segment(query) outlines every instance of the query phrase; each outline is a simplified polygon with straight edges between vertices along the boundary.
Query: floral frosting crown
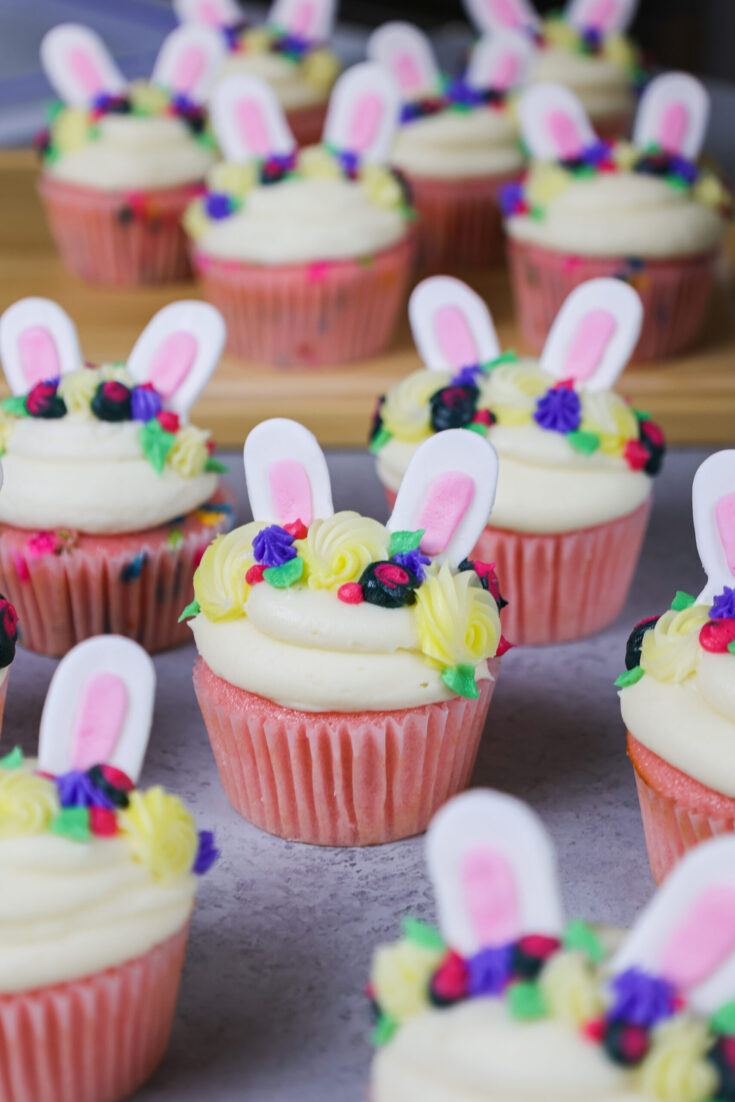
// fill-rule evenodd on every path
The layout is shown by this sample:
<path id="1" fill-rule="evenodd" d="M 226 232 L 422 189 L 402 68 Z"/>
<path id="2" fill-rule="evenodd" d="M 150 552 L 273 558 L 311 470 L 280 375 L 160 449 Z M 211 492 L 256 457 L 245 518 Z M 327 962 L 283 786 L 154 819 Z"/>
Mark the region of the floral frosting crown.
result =
<path id="1" fill-rule="evenodd" d="M 539 819 L 521 802 L 499 793 L 476 791 L 455 798 L 434 818 L 427 836 L 427 855 L 441 921 L 441 932 L 415 919 L 405 920 L 401 941 L 377 949 L 367 991 L 376 1019 L 373 1043 L 388 1045 L 404 1023 L 428 1012 L 448 1012 L 459 1003 L 483 999 L 498 1000 L 521 1031 L 528 1025 L 527 1057 L 534 1058 L 534 1023 L 549 1020 L 578 1033 L 581 1046 L 598 1045 L 620 1074 L 619 1089 L 666 1102 L 723 1102 L 735 1098 L 735 980 L 732 938 L 720 938 L 725 897 L 730 918 L 735 900 L 733 838 L 719 839 L 698 847 L 680 864 L 615 953 L 611 955 L 602 936 L 582 921 L 564 922 L 552 846 Z M 717 939 L 717 948 L 710 952 L 707 938 Z"/>
<path id="2" fill-rule="evenodd" d="M 13 662 L 18 638 L 18 617 L 14 606 L 4 595 L 0 593 L 0 669 L 6 668 Z"/>

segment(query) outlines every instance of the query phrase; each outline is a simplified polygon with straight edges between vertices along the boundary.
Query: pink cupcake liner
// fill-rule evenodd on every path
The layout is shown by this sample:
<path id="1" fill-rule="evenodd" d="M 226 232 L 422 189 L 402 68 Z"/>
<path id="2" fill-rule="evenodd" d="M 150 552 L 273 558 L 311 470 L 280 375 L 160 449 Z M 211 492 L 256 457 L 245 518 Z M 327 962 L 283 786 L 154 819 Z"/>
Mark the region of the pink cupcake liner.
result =
<path id="1" fill-rule="evenodd" d="M 429 178 L 403 173 L 411 189 L 412 201 L 420 216 L 417 232 L 417 266 L 426 271 L 444 271 L 473 266 L 495 265 L 504 262 L 504 237 L 501 212 L 497 196 L 501 187 L 518 178 L 518 173 L 492 177 L 449 179 Z"/>
<path id="2" fill-rule="evenodd" d="M 41 175 L 39 188 L 50 230 L 64 265 L 83 279 L 93 282 L 120 285 L 149 284 L 189 279 L 192 275 L 187 239 L 181 224 L 182 215 L 193 198 L 203 190 L 200 184 L 132 192 L 107 192 L 59 181 L 48 175 Z"/>
<path id="3" fill-rule="evenodd" d="M 188 933 L 188 923 L 181 931 L 137 958 L 88 977 L 28 992 L 0 994 L 0 1102 L 114 1102 L 126 1098 L 151 1076 L 164 1055 L 170 1036 Z"/>
<path id="4" fill-rule="evenodd" d="M 0 529 L 0 589 L 14 605 L 19 617 L 22 646 L 50 656 L 61 656 L 82 640 L 103 633 L 121 634 L 136 640 L 151 653 L 188 642 L 191 634 L 185 623 L 177 624 L 180 613 L 193 598 L 193 575 L 209 542 L 230 526 L 233 497 L 229 490 L 220 489 L 207 504 L 178 521 L 147 530 L 121 535 L 89 535 L 64 531 L 35 532 L 6 525 Z"/>
<path id="5" fill-rule="evenodd" d="M 715 281 L 716 252 L 708 252 L 699 256 L 661 260 L 634 260 L 573 256 L 509 238 L 508 253 L 517 319 L 523 341 L 533 352 L 540 353 L 553 322 L 567 296 L 579 284 L 598 277 L 620 277 L 631 283 L 643 300 L 644 318 L 641 336 L 632 359 L 633 363 L 663 360 L 685 352 L 696 343 L 702 331 Z"/>
<path id="6" fill-rule="evenodd" d="M 238 356 L 282 367 L 313 367 L 369 358 L 383 350 L 389 343 L 405 301 L 414 247 L 413 236 L 408 234 L 399 243 L 370 257 L 305 264 L 267 266 L 215 259 L 200 252 L 194 254 L 194 265 L 203 282 L 204 295 L 221 311 L 227 323 L 229 350 Z"/>
<path id="7" fill-rule="evenodd" d="M 321 140 L 327 109 L 327 101 L 322 103 L 291 110 L 286 113 L 286 118 L 290 129 L 297 143 L 301 147 L 318 144 Z"/>
<path id="8" fill-rule="evenodd" d="M 493 680 L 482 681 L 476 701 L 463 698 L 397 711 L 346 713 L 310 713 L 292 710 L 240 689 L 217 677 L 200 658 L 194 667 L 194 686 L 227 798 L 238 813 L 261 829 L 287 839 L 321 845 L 350 846 L 386 843 L 423 832 L 438 807 L 469 784 L 500 664 L 497 658 L 489 664 Z"/>
<path id="9" fill-rule="evenodd" d="M 722 834 L 735 832 L 735 799 L 723 795 L 693 779 L 650 751 L 628 733 L 628 752 L 633 766 L 651 872 L 656 883 L 660 884 L 685 853 L 699 843 Z"/>

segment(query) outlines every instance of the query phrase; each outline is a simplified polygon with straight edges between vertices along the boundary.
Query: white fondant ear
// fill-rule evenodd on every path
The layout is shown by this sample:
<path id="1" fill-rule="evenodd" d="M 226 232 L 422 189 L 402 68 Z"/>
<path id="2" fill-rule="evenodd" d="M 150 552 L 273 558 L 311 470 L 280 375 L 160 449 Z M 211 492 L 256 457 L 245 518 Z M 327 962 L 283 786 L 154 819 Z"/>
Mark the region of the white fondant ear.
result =
<path id="1" fill-rule="evenodd" d="M 561 936 L 564 920 L 558 882 L 554 847 L 540 819 L 528 806 L 513 797 L 489 790 L 474 790 L 455 797 L 436 814 L 427 832 L 427 861 L 436 896 L 440 927 L 448 945 L 467 958 L 484 948 L 501 947 L 531 933 L 557 937 Z"/>
<path id="2" fill-rule="evenodd" d="M 698 603 L 710 604 L 725 586 L 735 586 L 735 449 L 716 452 L 702 463 L 694 476 L 692 492 L 694 524 L 697 548 L 704 571 L 707 577 L 707 584 L 698 598 Z"/>
<path id="3" fill-rule="evenodd" d="M 165 38 L 157 56 L 150 80 L 197 103 L 204 103 L 208 97 L 225 56 L 226 50 L 222 35 L 213 27 L 189 22 L 178 27 Z"/>
<path id="4" fill-rule="evenodd" d="M 245 476 L 252 514 L 255 520 L 285 525 L 299 520 L 308 527 L 314 519 L 325 519 L 333 514 L 330 478 L 324 455 L 314 435 L 302 425 L 289 419 L 275 418 L 260 423 L 248 435 L 244 448 Z"/>
<path id="5" fill-rule="evenodd" d="M 459 369 L 488 362 L 500 356 L 500 346 L 488 307 L 478 294 L 460 280 L 447 276 L 433 276 L 419 283 L 410 296 L 408 310 L 412 334 L 422 361 L 431 370 Z"/>
<path id="6" fill-rule="evenodd" d="M 708 125 L 710 109 L 710 97 L 704 85 L 688 73 L 665 73 L 651 82 L 644 92 L 637 112 L 634 129 L 634 144 L 641 148 L 658 147 L 669 153 L 683 156 L 695 161 L 701 153 Z"/>
<path id="7" fill-rule="evenodd" d="M 638 920 L 611 963 L 611 973 L 617 974 L 634 967 L 673 983 L 696 1012 L 707 1016 L 732 999 L 735 988 L 735 836 L 725 835 L 698 845 L 689 851 L 676 866 Z"/>
<path id="8" fill-rule="evenodd" d="M 296 143 L 286 121 L 283 110 L 274 92 L 268 84 L 260 78 L 242 73 L 233 73 L 216 84 L 210 106 L 212 123 L 216 139 L 227 159 L 237 162 L 266 159 L 273 155 L 287 156 L 295 149 Z"/>
<path id="9" fill-rule="evenodd" d="M 393 79 L 382 66 L 374 62 L 365 62 L 354 66 L 339 76 L 331 96 L 323 136 L 324 142 L 341 150 L 357 154 L 366 162 L 386 163 L 389 159 L 399 119 L 400 109 L 400 92 Z"/>
<path id="10" fill-rule="evenodd" d="M 191 22 L 214 27 L 224 27 L 236 25 L 244 20 L 244 13 L 235 0 L 173 0 L 173 9 L 180 22 L 184 23 Z"/>
<path id="11" fill-rule="evenodd" d="M 109 764 L 123 771 L 133 782 L 137 782 L 147 747 L 154 705 L 155 672 L 152 660 L 140 645 L 124 637 L 111 635 L 91 638 L 77 645 L 62 659 L 54 674 L 47 694 L 40 725 L 38 766 L 40 771 L 58 775 L 73 770 L 86 770 L 97 764 Z"/>
<path id="12" fill-rule="evenodd" d="M 73 106 L 88 106 L 101 94 L 118 95 L 125 92 L 127 83 L 99 35 L 89 28 L 79 24 L 66 23 L 55 26 L 43 36 L 40 48 L 41 62 L 47 77 L 61 99 Z"/>
<path id="13" fill-rule="evenodd" d="M 539 24 L 539 18 L 530 0 L 464 0 L 464 7 L 470 19 L 481 32 L 490 31 L 511 30 L 524 31 L 535 30 Z"/>
<path id="14" fill-rule="evenodd" d="M 81 367 L 83 363 L 76 327 L 64 310 L 56 303 L 48 299 L 31 297 L 14 302 L 0 317 L 0 354 L 5 375 L 12 393 L 16 395 L 26 394 L 36 383 L 58 378 L 63 374 Z"/>
<path id="15" fill-rule="evenodd" d="M 523 93 L 520 100 L 520 118 L 522 137 L 532 156 L 540 160 L 570 160 L 580 155 L 584 149 L 595 143 L 598 139 L 581 103 L 575 94 L 563 85 L 549 83 L 541 83 L 528 87 Z"/>
<path id="16" fill-rule="evenodd" d="M 331 36 L 334 24 L 336 9 L 336 0 L 275 0 L 270 9 L 267 20 L 269 24 L 307 41 L 316 42 L 326 42 Z"/>
<path id="17" fill-rule="evenodd" d="M 568 296 L 554 321 L 542 353 L 540 366 L 559 380 L 572 379 L 581 383 L 591 392 L 611 389 L 629 362 L 639 338 L 643 319 L 643 305 L 637 293 L 628 283 L 612 278 L 598 278 L 580 285 Z"/>
<path id="18" fill-rule="evenodd" d="M 466 77 L 468 83 L 475 88 L 489 88 L 499 91 L 508 91 L 525 83 L 536 54 L 535 48 L 528 37 L 515 31 L 499 31 L 489 35 L 485 35 L 476 43 L 471 52 Z"/>
<path id="19" fill-rule="evenodd" d="M 151 320 L 136 341 L 127 363 L 128 371 L 137 383 L 151 383 L 163 399 L 167 407 L 185 418 L 203 389 L 218 363 L 223 351 L 226 337 L 226 325 L 220 312 L 213 305 L 197 300 L 181 300 L 165 306 Z"/>
<path id="20" fill-rule="evenodd" d="M 387 527 L 390 531 L 425 530 L 420 546 L 423 551 L 440 562 L 447 560 L 455 566 L 469 555 L 487 523 L 494 503 L 497 480 L 498 462 L 495 450 L 485 437 L 466 429 L 450 429 L 437 434 L 422 443 L 413 456 L 403 477 Z"/>
<path id="21" fill-rule="evenodd" d="M 569 0 L 565 9 L 565 20 L 580 31 L 594 30 L 604 34 L 624 33 L 634 20 L 639 0 Z"/>
<path id="22" fill-rule="evenodd" d="M 441 83 L 441 75 L 432 46 L 427 36 L 415 26 L 406 22 L 389 22 L 376 29 L 368 39 L 367 54 L 369 59 L 383 66 L 392 76 L 404 100 L 417 98 L 424 94 L 437 92 Z"/>

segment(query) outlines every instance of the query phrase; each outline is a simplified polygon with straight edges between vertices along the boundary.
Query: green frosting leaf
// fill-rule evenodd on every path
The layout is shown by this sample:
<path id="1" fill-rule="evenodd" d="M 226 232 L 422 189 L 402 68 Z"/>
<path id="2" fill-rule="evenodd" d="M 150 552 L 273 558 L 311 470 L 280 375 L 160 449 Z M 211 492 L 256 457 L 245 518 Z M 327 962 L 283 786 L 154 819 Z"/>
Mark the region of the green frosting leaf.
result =
<path id="1" fill-rule="evenodd" d="M 548 1013 L 546 1003 L 538 983 L 529 981 L 521 981 L 513 984 L 509 989 L 507 998 L 509 1012 L 512 1018 L 522 1021 L 534 1020 L 545 1017 Z"/>
<path id="2" fill-rule="evenodd" d="M 17 745 L 14 749 L 0 759 L 0 768 L 7 771 L 17 769 L 21 767 L 23 763 L 23 753 Z"/>
<path id="3" fill-rule="evenodd" d="M 735 640 L 734 640 L 729 643 L 727 648 L 729 652 L 730 653 L 734 655 L 735 655 Z"/>
<path id="4" fill-rule="evenodd" d="M 201 610 L 198 602 L 195 598 L 182 612 L 178 619 L 178 624 L 199 614 Z"/>
<path id="5" fill-rule="evenodd" d="M 393 435 L 387 430 L 381 427 L 370 442 L 369 447 L 370 452 L 374 454 L 378 452 L 383 446 L 389 442 Z"/>
<path id="6" fill-rule="evenodd" d="M 735 1035 L 735 1001 L 731 1001 L 722 1006 L 718 1010 L 712 1017 L 710 1021 L 710 1025 L 713 1031 L 730 1036 Z"/>
<path id="7" fill-rule="evenodd" d="M 141 446 L 145 456 L 159 475 L 163 472 L 167 456 L 175 440 L 175 435 L 165 430 L 155 417 L 148 421 L 143 423 L 140 430 L 140 438 Z"/>
<path id="8" fill-rule="evenodd" d="M 12 416 L 19 417 L 29 417 L 26 407 L 24 396 L 9 396 L 0 403 L 2 410 Z"/>
<path id="9" fill-rule="evenodd" d="M 184 537 L 182 531 L 177 528 L 173 528 L 170 532 L 167 538 L 167 546 L 172 549 L 176 549 L 181 546 Z"/>
<path id="10" fill-rule="evenodd" d="M 695 602 L 695 597 L 682 591 L 677 591 L 671 605 L 671 609 L 677 611 L 682 611 L 693 606 Z"/>
<path id="11" fill-rule="evenodd" d="M 74 841 L 85 842 L 89 840 L 90 834 L 90 816 L 89 809 L 85 807 L 63 807 L 51 823 L 51 832 L 60 835 Z"/>
<path id="12" fill-rule="evenodd" d="M 644 410 L 634 409 L 633 412 L 637 419 L 642 422 L 647 421 L 652 419 L 652 416 L 650 412 Z"/>
<path id="13" fill-rule="evenodd" d="M 303 574 L 304 565 L 303 560 L 297 556 L 280 566 L 267 568 L 263 574 L 263 579 L 275 588 L 287 588 L 299 581 Z"/>
<path id="14" fill-rule="evenodd" d="M 440 934 L 435 928 L 421 920 L 406 915 L 402 921 L 402 931 L 405 938 L 425 948 L 442 952 L 446 947 L 446 943 Z"/>
<path id="15" fill-rule="evenodd" d="M 403 553 L 417 549 L 420 545 L 421 540 L 425 534 L 425 529 L 411 531 L 405 530 L 391 533 L 389 548 L 389 556 L 391 557 L 399 553 Z"/>
<path id="16" fill-rule="evenodd" d="M 629 687 L 637 683 L 644 675 L 644 670 L 639 666 L 632 669 L 624 671 L 616 680 L 614 684 L 618 688 L 624 688 Z"/>
<path id="17" fill-rule="evenodd" d="M 204 468 L 205 472 L 216 473 L 227 473 L 228 469 L 226 465 L 213 457 L 210 457 L 206 462 Z"/>
<path id="18" fill-rule="evenodd" d="M 488 372 L 505 363 L 516 362 L 518 358 L 515 350 L 511 349 L 502 354 L 498 357 L 481 365 L 483 371 Z"/>
<path id="19" fill-rule="evenodd" d="M 573 920 L 568 923 L 563 935 L 563 944 L 565 949 L 584 953 L 593 964 L 600 964 L 606 954 L 600 939 L 592 927 L 580 920 Z"/>
<path id="20" fill-rule="evenodd" d="M 572 447 L 581 452 L 588 455 L 596 451 L 600 445 L 600 439 L 596 434 L 587 432 L 575 431 L 566 434 L 567 440 Z"/>
<path id="21" fill-rule="evenodd" d="M 442 670 L 442 679 L 447 686 L 457 694 L 470 699 L 476 699 L 479 695 L 475 677 L 475 670 L 473 666 L 459 664 L 457 667 Z"/>
<path id="22" fill-rule="evenodd" d="M 486 425 L 480 422 L 472 422 L 463 427 L 480 435 L 486 436 L 488 431 L 489 426 Z"/>
<path id="23" fill-rule="evenodd" d="M 399 1027 L 397 1020 L 387 1014 L 381 1013 L 380 1017 L 371 1036 L 371 1043 L 377 1047 L 382 1047 L 390 1041 Z"/>

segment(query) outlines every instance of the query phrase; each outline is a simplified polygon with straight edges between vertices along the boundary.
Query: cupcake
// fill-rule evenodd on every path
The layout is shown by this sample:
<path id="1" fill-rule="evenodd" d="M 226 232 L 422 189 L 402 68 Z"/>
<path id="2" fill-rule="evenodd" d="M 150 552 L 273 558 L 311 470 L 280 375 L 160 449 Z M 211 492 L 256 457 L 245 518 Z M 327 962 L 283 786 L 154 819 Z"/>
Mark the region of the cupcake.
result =
<path id="1" fill-rule="evenodd" d="M 501 637 L 497 581 L 491 567 L 466 559 L 491 509 L 495 483 L 493 448 L 475 434 L 454 432 L 426 442 L 407 471 L 388 526 L 350 511 L 333 513 L 327 464 L 314 437 L 298 423 L 278 419 L 264 422 L 250 433 L 245 446 L 246 479 L 254 521 L 213 542 L 194 576 L 195 601 L 187 610 L 200 658 L 194 670 L 194 685 L 227 797 L 240 814 L 263 829 L 289 839 L 325 845 L 365 845 L 391 841 L 424 831 L 433 812 L 451 795 L 468 785 L 505 644 Z"/>
<path id="2" fill-rule="evenodd" d="M 273 90 L 286 116 L 289 127 L 298 145 L 310 145 L 319 141 L 326 113 L 329 94 L 340 70 L 339 59 L 328 44 L 332 34 L 336 7 L 336 0 L 309 0 L 308 4 L 297 0 L 275 0 L 263 25 L 250 26 L 236 0 L 173 0 L 173 7 L 180 20 L 217 27 L 227 50 L 221 71 L 223 75 L 236 72 L 257 76 L 267 82 Z"/>
<path id="3" fill-rule="evenodd" d="M 0 353 L 12 397 L 0 401 L 0 445 L 4 474 L 0 500 L 0 589 L 16 607 L 23 627 L 23 644 L 31 650 L 58 657 L 86 637 L 110 632 L 131 637 L 153 652 L 187 641 L 188 631 L 176 622 L 182 603 L 192 595 L 193 572 L 211 538 L 230 527 L 232 495 L 217 484 L 223 467 L 214 457 L 210 433 L 188 423 L 188 412 L 219 359 L 226 334 L 218 312 L 205 303 L 182 301 L 162 308 L 141 334 L 126 365 L 83 366 L 76 329 L 58 304 L 33 297 L 17 302 L 0 317 Z"/>
<path id="4" fill-rule="evenodd" d="M 506 32 L 487 37 L 474 46 L 465 75 L 451 82 L 440 73 L 428 37 L 408 23 L 387 23 L 374 32 L 368 43 L 368 54 L 391 73 L 403 96 L 402 123 L 394 148 L 391 162 L 407 179 L 420 221 L 418 227 L 418 265 L 431 270 L 446 270 L 501 262 L 504 256 L 501 214 L 497 198 L 500 186 L 519 178 L 523 164 L 516 118 L 509 97 L 511 90 L 523 82 L 534 51 L 526 37 Z"/>
<path id="5" fill-rule="evenodd" d="M 514 643 L 539 644 L 572 640 L 599 631 L 617 617 L 626 599 L 641 548 L 650 509 L 652 477 L 659 471 L 664 451 L 663 434 L 646 414 L 636 412 L 612 388 L 636 342 L 642 310 L 636 293 L 621 281 L 601 279 L 589 282 L 571 294 L 555 322 L 540 361 L 502 354 L 487 306 L 467 285 L 449 277 L 433 277 L 418 285 L 411 297 L 409 311 L 414 337 L 426 368 L 410 373 L 380 399 L 371 432 L 371 449 L 376 455 L 378 475 L 391 502 L 421 441 L 460 427 L 488 437 L 499 458 L 498 488 L 492 515 L 473 552 L 480 560 L 495 563 L 510 605 L 502 613 L 503 630 Z"/>
<path id="6" fill-rule="evenodd" d="M 322 145 L 298 151 L 274 93 L 258 78 L 233 74 L 218 85 L 212 101 L 212 119 L 217 138 L 227 160 L 209 174 L 206 193 L 188 209 L 184 224 L 192 237 L 194 262 L 206 295 L 223 313 L 228 325 L 229 349 L 238 355 L 282 367 L 311 367 L 366 358 L 382 351 L 390 341 L 403 302 L 414 252 L 408 223 L 412 214 L 402 184 L 386 166 L 398 116 L 398 93 L 379 65 L 362 64 L 340 77 L 331 100 Z"/>
<path id="7" fill-rule="evenodd" d="M 0 1096 L 7 1102 L 115 1102 L 132 1094 L 155 1070 L 167 1049 L 198 877 L 206 872 L 217 858 L 212 832 L 199 832 L 181 800 L 159 786 L 141 791 L 137 786 L 152 719 L 155 677 L 152 661 L 136 643 L 116 636 L 82 642 L 60 663 L 51 682 L 42 717 L 38 761 L 25 758 L 18 748 L 0 759 Z"/>
<path id="8" fill-rule="evenodd" d="M 16 646 L 18 638 L 18 618 L 14 606 L 0 593 L 0 734 L 1 734 L 10 667 L 14 659 Z M 2 474 L 0 470 L 0 486 L 2 479 Z"/>
<path id="9" fill-rule="evenodd" d="M 374 1102 L 420 1099 L 424 1102 L 722 1102 L 735 1097 L 735 960 L 733 932 L 735 905 L 735 838 L 718 839 L 692 853 L 647 906 L 629 932 L 597 929 L 579 920 L 565 921 L 553 846 L 539 818 L 521 802 L 500 793 L 480 790 L 455 797 L 434 819 L 427 835 L 427 862 L 436 897 L 439 929 L 408 917 L 400 941 L 377 948 L 369 991 L 377 1018 L 370 1098 Z"/>
<path id="10" fill-rule="evenodd" d="M 52 105 L 47 128 L 36 139 L 43 160 L 39 188 L 49 226 L 64 264 L 80 277 L 93 282 L 124 285 L 182 280 L 192 275 L 180 219 L 192 198 L 201 192 L 205 175 L 216 159 L 213 142 L 207 130 L 203 103 L 225 52 L 219 37 L 211 28 L 181 27 L 165 38 L 149 80 L 127 82 L 95 32 L 77 24 L 61 24 L 47 33 L 41 45 L 41 58 L 46 75 L 62 101 Z"/>
<path id="11" fill-rule="evenodd" d="M 509 30 L 525 34 L 537 47 L 537 56 L 530 77 L 532 83 L 555 82 L 565 85 L 579 98 L 599 134 L 607 138 L 620 138 L 628 136 L 635 106 L 637 88 L 643 80 L 637 48 L 626 35 L 638 7 L 638 0 L 568 0 L 563 9 L 540 19 L 529 0 L 464 0 L 467 13 L 481 33 Z"/>
<path id="12" fill-rule="evenodd" d="M 511 275 L 517 319 L 523 340 L 538 352 L 564 298 L 577 284 L 598 276 L 614 276 L 636 286 L 644 305 L 644 321 L 634 360 L 656 361 L 682 353 L 697 343 L 706 317 L 714 282 L 715 267 L 731 212 L 730 195 L 717 176 L 697 164 L 707 124 L 708 94 L 693 76 L 669 73 L 651 82 L 643 98 L 636 120 L 634 144 L 604 142 L 598 139 L 574 94 L 558 85 L 539 85 L 523 93 L 520 110 L 522 132 L 533 159 L 523 183 L 507 187 L 501 196 L 506 215 Z"/>
<path id="13" fill-rule="evenodd" d="M 634 768 L 652 874 L 659 883 L 690 847 L 717 834 L 735 831 L 735 772 L 730 744 L 735 735 L 735 451 L 723 451 L 711 457 L 700 466 L 693 483 L 694 522 L 699 553 L 709 581 L 698 597 L 677 591 L 670 608 L 660 616 L 649 617 L 635 627 L 628 641 L 625 659 L 626 670 L 617 680 L 623 719 L 628 731 L 628 753 Z"/>

